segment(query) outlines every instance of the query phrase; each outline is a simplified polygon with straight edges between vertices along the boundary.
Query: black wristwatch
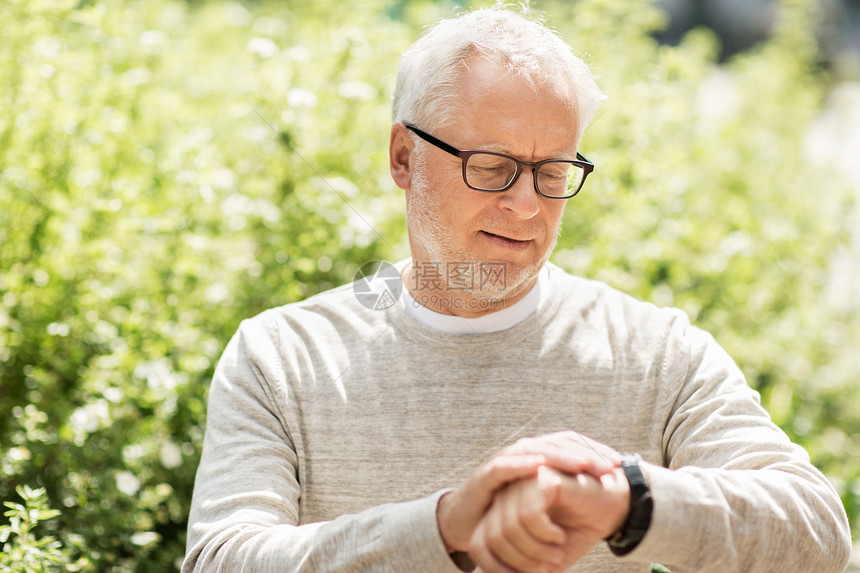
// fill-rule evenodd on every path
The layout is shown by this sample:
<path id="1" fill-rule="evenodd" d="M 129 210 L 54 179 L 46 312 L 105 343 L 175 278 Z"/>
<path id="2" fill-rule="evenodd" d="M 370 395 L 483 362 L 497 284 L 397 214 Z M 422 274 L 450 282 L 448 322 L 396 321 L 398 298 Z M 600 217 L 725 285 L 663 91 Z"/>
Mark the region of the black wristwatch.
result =
<path id="1" fill-rule="evenodd" d="M 630 485 L 630 510 L 626 520 L 618 532 L 606 539 L 610 549 L 616 556 L 622 556 L 632 552 L 642 539 L 647 531 L 650 524 L 653 508 L 653 503 L 647 483 L 639 466 L 640 456 L 636 455 L 623 454 L 621 466 Z"/>

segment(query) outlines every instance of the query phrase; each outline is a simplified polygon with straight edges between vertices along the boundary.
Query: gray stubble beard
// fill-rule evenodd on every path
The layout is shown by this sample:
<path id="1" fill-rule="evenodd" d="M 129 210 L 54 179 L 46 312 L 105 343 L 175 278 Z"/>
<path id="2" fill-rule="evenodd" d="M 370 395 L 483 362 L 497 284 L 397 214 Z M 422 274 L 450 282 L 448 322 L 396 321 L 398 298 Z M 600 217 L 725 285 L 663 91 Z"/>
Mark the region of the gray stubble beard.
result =
<path id="1" fill-rule="evenodd" d="M 426 163 L 419 152 L 413 164 L 411 187 L 411 198 L 407 205 L 407 223 L 411 240 L 419 244 L 430 259 L 423 263 L 441 263 L 440 272 L 445 273 L 444 263 L 458 263 L 473 264 L 476 272 L 480 272 L 480 264 L 495 262 L 481 260 L 455 245 L 439 217 L 439 209 L 433 203 L 432 192 L 426 173 Z M 537 263 L 522 267 L 517 267 L 505 262 L 505 277 L 501 286 L 475 276 L 475 288 L 471 294 L 479 298 L 492 299 L 506 298 L 518 293 L 541 269 L 555 246 L 558 237 L 557 233 L 550 248 L 543 259 Z"/>

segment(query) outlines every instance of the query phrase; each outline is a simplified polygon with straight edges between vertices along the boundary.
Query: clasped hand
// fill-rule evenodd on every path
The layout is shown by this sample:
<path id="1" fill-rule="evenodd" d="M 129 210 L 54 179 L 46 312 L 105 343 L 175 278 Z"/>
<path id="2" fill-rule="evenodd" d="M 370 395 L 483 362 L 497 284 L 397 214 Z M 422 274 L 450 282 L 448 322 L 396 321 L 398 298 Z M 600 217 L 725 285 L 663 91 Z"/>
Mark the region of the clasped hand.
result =
<path id="1" fill-rule="evenodd" d="M 629 505 L 629 486 L 619 466 L 620 455 L 609 447 L 569 431 L 521 440 L 505 448 L 476 470 L 462 487 L 442 497 L 437 512 L 440 531 L 448 551 L 465 551 L 487 573 L 562 572 L 580 559 L 599 542 L 619 529 L 626 518 Z"/>

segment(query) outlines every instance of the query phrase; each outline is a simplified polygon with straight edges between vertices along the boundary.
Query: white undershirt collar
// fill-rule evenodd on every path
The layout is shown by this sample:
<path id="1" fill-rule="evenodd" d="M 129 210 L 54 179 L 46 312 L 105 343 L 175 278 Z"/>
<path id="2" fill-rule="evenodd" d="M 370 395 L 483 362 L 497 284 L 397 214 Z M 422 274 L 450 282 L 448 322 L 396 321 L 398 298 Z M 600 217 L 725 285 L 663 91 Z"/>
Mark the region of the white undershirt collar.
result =
<path id="1" fill-rule="evenodd" d="M 525 319 L 537 310 L 541 299 L 542 283 L 545 283 L 548 271 L 545 265 L 539 273 L 535 286 L 521 299 L 512 305 L 479 317 L 470 318 L 438 313 L 418 303 L 411 295 L 405 285 L 402 292 L 403 301 L 412 316 L 426 326 L 435 330 L 451 334 L 487 334 L 497 332 L 511 328 Z"/>

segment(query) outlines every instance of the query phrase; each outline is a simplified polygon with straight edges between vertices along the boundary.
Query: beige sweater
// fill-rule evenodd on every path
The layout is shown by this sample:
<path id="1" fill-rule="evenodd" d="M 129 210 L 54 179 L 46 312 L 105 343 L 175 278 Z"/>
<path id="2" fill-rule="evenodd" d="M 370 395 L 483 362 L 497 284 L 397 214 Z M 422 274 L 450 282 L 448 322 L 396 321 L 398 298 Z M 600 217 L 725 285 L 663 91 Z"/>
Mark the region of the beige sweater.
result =
<path id="1" fill-rule="evenodd" d="M 570 571 L 595 572 L 648 572 L 650 562 L 660 562 L 676 572 L 841 572 L 849 556 L 850 537 L 844 509 L 829 482 L 769 419 L 733 362 L 709 335 L 691 326 L 683 313 L 639 302 L 604 285 L 574 277 L 551 265 L 538 311 L 509 330 L 476 336 L 443 334 L 414 320 L 401 301 L 387 310 L 369 310 L 357 302 L 350 285 L 270 311 L 244 322 L 224 353 L 211 386 L 204 450 L 196 481 L 189 523 L 188 552 L 182 571 L 267 572 L 458 572 L 443 548 L 434 517 L 440 493 L 463 482 L 493 452 L 519 438 L 571 428 L 623 452 L 641 453 L 655 504 L 651 527 L 640 545 L 625 558 L 616 558 L 602 542 Z"/>

